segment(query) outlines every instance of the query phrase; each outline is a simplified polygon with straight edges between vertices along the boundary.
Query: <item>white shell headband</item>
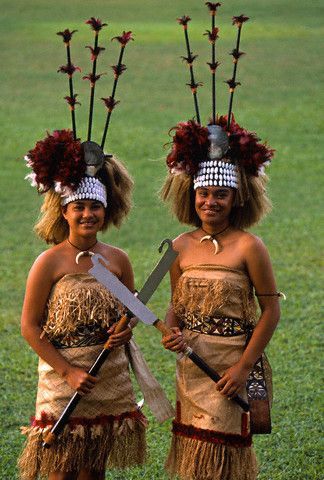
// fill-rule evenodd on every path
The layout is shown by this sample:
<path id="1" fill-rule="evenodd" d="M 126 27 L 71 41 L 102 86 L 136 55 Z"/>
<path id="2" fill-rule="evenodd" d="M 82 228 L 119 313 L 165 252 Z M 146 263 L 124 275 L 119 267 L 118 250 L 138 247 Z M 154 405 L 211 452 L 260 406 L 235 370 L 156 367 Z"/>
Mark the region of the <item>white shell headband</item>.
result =
<path id="1" fill-rule="evenodd" d="M 65 196 L 62 196 L 61 205 L 64 206 L 74 201 L 81 200 L 95 200 L 101 202 L 106 209 L 107 205 L 107 195 L 105 186 L 101 183 L 99 179 L 93 177 L 85 176 L 81 181 L 77 189 L 69 195 Z"/>
<path id="2" fill-rule="evenodd" d="M 194 177 L 194 190 L 200 187 L 215 186 L 220 186 L 229 187 L 237 189 L 238 187 L 238 180 L 237 169 L 235 165 L 222 161 L 207 160 L 206 162 L 201 162 L 197 173 Z"/>

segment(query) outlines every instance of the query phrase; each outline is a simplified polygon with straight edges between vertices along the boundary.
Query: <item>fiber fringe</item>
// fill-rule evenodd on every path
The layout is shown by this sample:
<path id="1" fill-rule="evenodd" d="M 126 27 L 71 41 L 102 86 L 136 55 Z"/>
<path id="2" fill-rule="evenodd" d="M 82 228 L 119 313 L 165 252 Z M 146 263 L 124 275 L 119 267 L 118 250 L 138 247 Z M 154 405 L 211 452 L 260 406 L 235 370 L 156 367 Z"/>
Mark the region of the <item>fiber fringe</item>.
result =
<path id="1" fill-rule="evenodd" d="M 181 276 L 176 287 L 173 298 L 173 306 L 175 314 L 181 318 L 187 311 L 202 317 L 206 316 L 210 317 L 224 314 L 222 310 L 231 302 L 230 299 L 234 297 L 240 300 L 243 309 L 244 321 L 250 324 L 254 324 L 256 317 L 256 306 L 252 294 L 241 286 L 223 279 L 218 280 L 216 279 L 196 278 Z M 197 301 L 201 295 L 202 301 Z"/>
<path id="2" fill-rule="evenodd" d="M 42 449 L 43 436 L 51 427 L 43 429 L 36 427 L 25 428 L 22 432 L 28 435 L 25 447 L 18 462 L 21 480 L 29 480 L 46 479 L 50 473 L 55 471 L 66 472 L 78 471 L 83 468 L 99 472 L 104 471 L 106 467 L 122 469 L 143 464 L 146 458 L 145 424 L 140 420 L 126 418 L 122 423 L 118 422 L 88 427 L 81 425 L 71 428 L 67 426 L 60 435 L 58 441 L 48 449 Z"/>
<path id="3" fill-rule="evenodd" d="M 69 276 L 67 281 L 63 281 L 66 277 L 60 280 L 60 284 L 48 302 L 46 323 L 42 326 L 49 340 L 59 337 L 63 339 L 76 331 L 80 325 L 97 325 L 107 329 L 123 312 L 123 308 L 119 302 L 110 294 L 104 286 L 96 284 L 95 292 L 93 288 L 93 278 L 89 276 L 89 280 L 84 279 L 81 284 L 77 279 L 71 279 Z M 77 282 L 77 288 L 73 288 L 73 282 Z M 84 312 L 90 312 L 87 316 Z"/>
<path id="4" fill-rule="evenodd" d="M 165 468 L 170 478 L 178 478 L 182 480 L 256 480 L 258 472 L 256 457 L 253 448 L 249 447 L 239 448 L 225 445 L 215 444 L 185 437 L 173 435 L 170 451 L 166 461 Z"/>
<path id="5" fill-rule="evenodd" d="M 170 418 L 174 417 L 175 411 L 159 383 L 150 371 L 140 350 L 136 343 L 135 343 L 133 339 L 128 343 L 126 350 L 128 354 L 129 360 L 133 371 L 139 386 L 143 394 L 146 403 L 157 420 L 161 423 Z"/>

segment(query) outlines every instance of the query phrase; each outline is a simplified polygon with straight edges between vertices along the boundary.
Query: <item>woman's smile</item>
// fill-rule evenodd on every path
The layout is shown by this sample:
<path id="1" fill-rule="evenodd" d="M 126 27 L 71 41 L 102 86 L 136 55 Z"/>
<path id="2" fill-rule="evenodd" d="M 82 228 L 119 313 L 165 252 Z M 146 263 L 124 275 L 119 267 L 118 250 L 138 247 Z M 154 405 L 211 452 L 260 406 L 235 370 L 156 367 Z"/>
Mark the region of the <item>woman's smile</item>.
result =
<path id="1" fill-rule="evenodd" d="M 103 206 L 100 202 L 92 200 L 78 200 L 67 205 L 67 207 L 63 213 L 63 214 L 69 225 L 70 230 L 77 232 L 80 227 L 79 233 L 93 231 L 96 233 L 100 230 L 103 224 L 105 215 L 105 210 Z"/>
<path id="2" fill-rule="evenodd" d="M 232 189 L 227 187 L 209 186 L 211 187 L 201 187 L 196 190 L 195 203 L 196 212 L 203 223 L 212 221 L 221 222 L 227 219 L 230 213 L 232 206 L 234 197 L 234 193 Z"/>

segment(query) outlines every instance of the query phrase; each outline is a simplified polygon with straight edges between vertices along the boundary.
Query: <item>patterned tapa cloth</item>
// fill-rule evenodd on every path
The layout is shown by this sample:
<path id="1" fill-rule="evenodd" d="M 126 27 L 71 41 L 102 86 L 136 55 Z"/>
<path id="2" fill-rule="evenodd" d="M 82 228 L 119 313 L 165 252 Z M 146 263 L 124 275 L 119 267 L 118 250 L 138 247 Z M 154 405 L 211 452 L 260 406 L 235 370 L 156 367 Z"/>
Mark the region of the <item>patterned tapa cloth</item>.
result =
<path id="1" fill-rule="evenodd" d="M 171 477 L 178 475 L 180 479 L 197 480 L 255 480 L 257 475 L 257 464 L 253 449 L 248 417 L 237 404 L 223 396 L 216 390 L 214 382 L 186 357 L 177 360 L 177 402 L 176 415 L 173 425 L 173 438 L 166 464 L 166 469 Z M 231 366 L 239 360 L 246 346 L 247 339 L 256 323 L 256 309 L 252 286 L 248 277 L 244 272 L 222 266 L 210 265 L 201 265 L 185 268 L 174 291 L 173 306 L 177 317 L 182 321 L 184 338 L 188 345 L 221 375 Z M 245 388 L 239 394 L 247 400 L 248 394 Z M 257 379 L 265 383 L 264 376 L 260 374 Z"/>
<path id="2" fill-rule="evenodd" d="M 36 413 L 32 420 L 31 425 L 22 429 L 23 433 L 27 434 L 27 442 L 19 461 L 21 478 L 28 480 L 47 477 L 51 471 L 78 471 L 81 467 L 100 472 L 107 466 L 121 468 L 143 464 L 146 454 L 146 442 L 145 437 L 146 417 L 138 410 L 129 374 L 129 359 L 123 346 L 112 351 L 107 361 L 102 367 L 98 375 L 99 381 L 93 390 L 81 400 L 71 417 L 69 422 L 50 449 L 44 450 L 41 446 L 45 434 L 53 425 L 74 393 L 65 381 L 43 360 L 39 359 L 39 380 L 36 404 Z M 43 329 L 47 337 L 67 360 L 75 366 L 88 369 L 100 352 L 107 337 L 107 330 L 122 313 L 122 307 L 110 293 L 88 274 L 69 274 L 60 279 L 53 288 L 48 305 L 48 309 Z M 138 350 L 133 345 L 132 350 Z"/>

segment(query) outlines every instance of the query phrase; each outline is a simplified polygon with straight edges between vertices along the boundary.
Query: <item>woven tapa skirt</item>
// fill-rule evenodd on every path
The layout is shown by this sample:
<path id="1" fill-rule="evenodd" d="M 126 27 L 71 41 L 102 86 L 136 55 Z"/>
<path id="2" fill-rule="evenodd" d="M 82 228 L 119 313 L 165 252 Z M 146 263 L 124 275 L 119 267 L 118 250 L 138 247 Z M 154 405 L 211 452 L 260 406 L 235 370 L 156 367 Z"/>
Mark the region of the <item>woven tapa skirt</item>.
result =
<path id="1" fill-rule="evenodd" d="M 99 381 L 91 392 L 82 398 L 64 429 L 49 449 L 42 449 L 43 438 L 59 417 L 74 393 L 65 381 L 46 363 L 40 358 L 39 363 L 39 379 L 36 403 L 36 415 L 32 417 L 30 426 L 22 428 L 22 432 L 27 435 L 26 445 L 19 460 L 20 475 L 23 480 L 33 480 L 47 477 L 49 473 L 57 471 L 64 472 L 72 472 L 84 469 L 101 472 L 107 467 L 123 468 L 143 464 L 146 456 L 146 442 L 145 437 L 146 419 L 137 407 L 129 373 L 128 359 L 123 346 L 113 351 L 99 372 Z M 61 349 L 60 353 L 73 365 L 88 370 L 102 349 L 102 345 Z"/>

